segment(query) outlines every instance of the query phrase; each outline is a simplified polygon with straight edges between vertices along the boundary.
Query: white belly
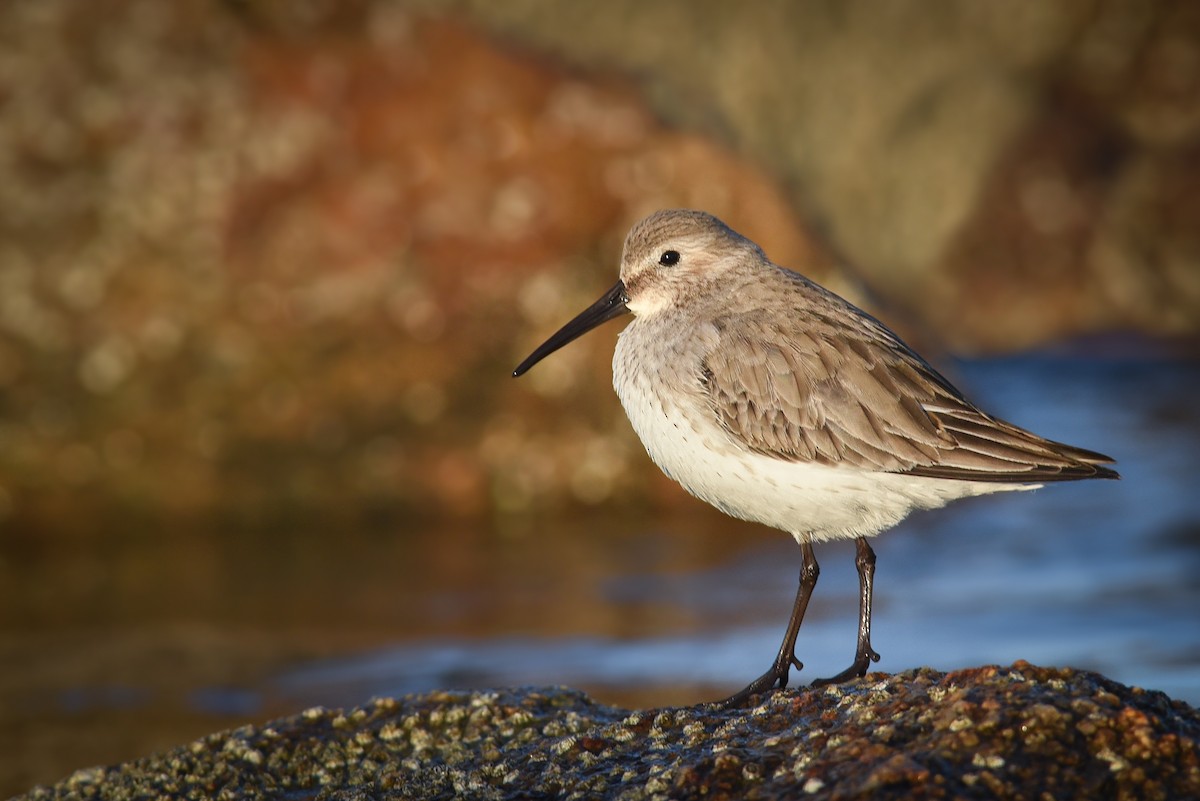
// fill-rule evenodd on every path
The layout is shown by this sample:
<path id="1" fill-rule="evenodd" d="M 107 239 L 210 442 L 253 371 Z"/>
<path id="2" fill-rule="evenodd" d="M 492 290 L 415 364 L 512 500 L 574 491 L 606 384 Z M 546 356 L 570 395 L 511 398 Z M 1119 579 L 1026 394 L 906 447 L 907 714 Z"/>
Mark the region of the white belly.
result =
<path id="1" fill-rule="evenodd" d="M 627 329 L 619 339 L 614 359 L 614 386 L 632 425 L 654 462 L 689 493 L 738 518 L 760 523 L 791 533 L 796 539 L 816 541 L 874 535 L 895 525 L 915 509 L 933 509 L 957 498 L 1009 490 L 1031 489 L 1037 486 L 936 479 L 775 459 L 743 448 L 717 421 L 716 415 L 707 407 L 699 381 L 683 359 L 648 359 L 630 345 Z M 646 362 L 660 363 L 661 369 L 645 370 Z"/>

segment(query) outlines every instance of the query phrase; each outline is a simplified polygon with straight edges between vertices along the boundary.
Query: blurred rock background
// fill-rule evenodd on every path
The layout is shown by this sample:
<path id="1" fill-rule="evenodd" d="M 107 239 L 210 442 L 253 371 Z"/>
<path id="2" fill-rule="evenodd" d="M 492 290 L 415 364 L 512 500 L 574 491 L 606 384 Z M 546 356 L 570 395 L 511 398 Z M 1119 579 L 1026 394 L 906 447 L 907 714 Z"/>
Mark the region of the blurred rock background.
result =
<path id="1" fill-rule="evenodd" d="M 876 312 L 929 355 L 1008 353 L 1074 338 L 1098 356 L 1125 345 L 1103 335 L 1138 331 L 1195 356 L 1200 323 L 1200 4 L 1167 1 L 799 2 L 377 0 L 11 0 L 0 4 L 0 631 L 0 796 L 90 762 L 127 758 L 254 716 L 293 711 L 239 696 L 249 680 L 310 657 L 416 636 L 478 633 L 493 621 L 534 620 L 552 633 L 683 627 L 687 612 L 571 605 L 624 557 L 682 572 L 726 561 L 737 546 L 718 514 L 688 499 L 646 459 L 609 387 L 614 325 L 590 335 L 515 382 L 508 373 L 536 344 L 612 284 L 625 231 L 639 216 L 667 205 L 706 208 L 760 243 L 770 255 Z M 638 536 L 640 527 L 597 522 L 596 511 L 632 517 L 667 510 L 690 539 L 676 551 Z M 524 571 L 558 585 L 556 609 L 528 590 Z M 586 520 L 595 535 L 554 538 L 554 519 Z M 449 585 L 479 593 L 468 603 L 435 595 Z"/>
<path id="2" fill-rule="evenodd" d="M 922 3 L 766 4 L 482 2 L 185 2 L 39 0 L 0 7 L 0 511 L 11 534 L 90 523 L 96 515 L 158 519 L 201 515 L 262 522 L 312 514 L 493 516 L 577 503 L 663 501 L 676 497 L 640 452 L 606 386 L 612 331 L 566 351 L 519 383 L 507 378 L 512 363 L 610 283 L 626 227 L 644 212 L 671 204 L 708 208 L 763 244 L 770 254 L 881 313 L 923 344 L 965 353 L 1025 348 L 1063 337 L 1117 330 L 1193 336 L 1200 321 L 1200 7 L 1187 3 Z"/>

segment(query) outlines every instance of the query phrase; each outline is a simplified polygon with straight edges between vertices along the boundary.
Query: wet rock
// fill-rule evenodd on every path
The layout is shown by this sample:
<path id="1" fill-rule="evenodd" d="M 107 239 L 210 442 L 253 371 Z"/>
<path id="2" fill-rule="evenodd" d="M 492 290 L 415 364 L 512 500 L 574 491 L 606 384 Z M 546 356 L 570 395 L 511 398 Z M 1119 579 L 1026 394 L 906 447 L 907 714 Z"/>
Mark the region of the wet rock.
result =
<path id="1" fill-rule="evenodd" d="M 836 799 L 1001 797 L 1178 799 L 1200 797 L 1200 713 L 1160 693 L 1122 686 L 1090 672 L 1018 664 L 941 673 L 926 668 L 894 675 L 873 674 L 848 686 L 778 692 L 745 709 L 726 711 L 697 707 L 632 711 L 597 704 L 579 692 L 561 688 L 438 693 L 377 701 L 350 711 L 315 709 L 266 725 L 216 734 L 160 755 L 119 766 L 78 771 L 55 786 L 34 788 L 25 799 L 162 797 L 219 798 L 315 797 L 324 799 L 479 798 L 791 798 Z"/>

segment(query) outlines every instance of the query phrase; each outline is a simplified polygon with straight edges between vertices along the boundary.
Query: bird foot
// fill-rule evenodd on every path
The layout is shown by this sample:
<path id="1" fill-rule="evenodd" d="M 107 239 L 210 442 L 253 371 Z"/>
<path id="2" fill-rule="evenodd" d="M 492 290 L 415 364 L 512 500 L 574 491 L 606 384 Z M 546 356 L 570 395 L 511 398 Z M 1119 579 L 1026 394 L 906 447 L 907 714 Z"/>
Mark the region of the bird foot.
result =
<path id="1" fill-rule="evenodd" d="M 865 651 L 858 653 L 853 663 L 846 669 L 831 677 L 816 679 L 809 686 L 816 688 L 842 683 L 865 676 L 870 663 L 879 661 L 881 656 L 868 645 Z"/>
<path id="2" fill-rule="evenodd" d="M 794 666 L 798 670 L 803 670 L 803 664 L 792 654 L 789 658 L 777 659 L 768 671 L 750 683 L 747 687 L 725 699 L 708 704 L 711 708 L 719 710 L 739 708 L 745 705 L 752 697 L 757 696 L 777 688 L 782 689 L 787 686 L 790 668 Z"/>

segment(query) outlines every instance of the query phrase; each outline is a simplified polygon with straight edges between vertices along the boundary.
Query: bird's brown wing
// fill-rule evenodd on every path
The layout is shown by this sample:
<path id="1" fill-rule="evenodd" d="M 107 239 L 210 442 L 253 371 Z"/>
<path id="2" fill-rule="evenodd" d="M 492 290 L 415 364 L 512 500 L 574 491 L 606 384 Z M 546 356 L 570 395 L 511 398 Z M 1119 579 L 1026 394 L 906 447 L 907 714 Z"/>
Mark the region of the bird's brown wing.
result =
<path id="1" fill-rule="evenodd" d="M 951 479 L 1027 483 L 1095 477 L 1116 477 L 1116 472 L 1098 465 L 1113 461 L 1101 454 L 1050 441 L 981 412 L 882 324 L 846 304 L 827 313 L 806 307 L 787 317 L 754 310 L 721 317 L 715 323 L 717 338 L 701 364 L 701 381 L 714 414 L 731 436 L 752 451 L 780 459 Z"/>

